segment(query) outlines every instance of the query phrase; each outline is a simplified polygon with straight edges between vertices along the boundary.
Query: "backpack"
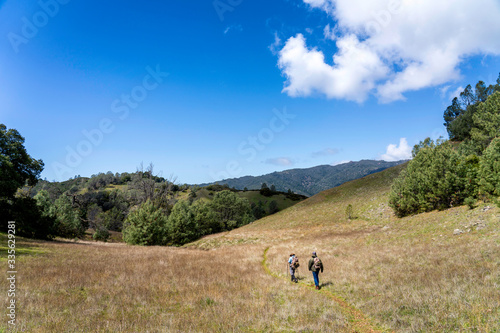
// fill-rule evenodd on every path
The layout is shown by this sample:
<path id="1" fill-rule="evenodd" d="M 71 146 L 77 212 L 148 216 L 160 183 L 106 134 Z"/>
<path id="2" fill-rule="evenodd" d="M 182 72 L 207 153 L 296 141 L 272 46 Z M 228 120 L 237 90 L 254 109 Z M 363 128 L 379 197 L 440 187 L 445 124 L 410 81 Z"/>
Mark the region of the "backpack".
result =
<path id="1" fill-rule="evenodd" d="M 294 257 L 291 264 L 292 268 L 296 268 L 295 269 L 299 267 L 300 266 L 298 257 Z"/>
<path id="2" fill-rule="evenodd" d="M 314 260 L 313 266 L 316 270 L 320 270 L 321 268 L 321 260 L 317 257 L 315 257 Z"/>

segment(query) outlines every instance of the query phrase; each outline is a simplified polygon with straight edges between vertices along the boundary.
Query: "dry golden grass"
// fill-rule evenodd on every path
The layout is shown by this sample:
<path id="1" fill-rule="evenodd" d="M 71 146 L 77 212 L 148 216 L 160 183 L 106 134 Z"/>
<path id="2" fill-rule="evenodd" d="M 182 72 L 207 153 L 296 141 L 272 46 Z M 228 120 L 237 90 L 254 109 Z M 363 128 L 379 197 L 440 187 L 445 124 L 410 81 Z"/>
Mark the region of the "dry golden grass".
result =
<path id="1" fill-rule="evenodd" d="M 432 212 L 402 219 L 395 218 L 387 206 L 387 195 L 392 180 L 401 168 L 394 168 L 325 192 L 277 214 L 230 232 L 206 237 L 181 249 L 161 247 L 148 248 L 87 242 L 82 244 L 34 242 L 44 253 L 19 258 L 18 302 L 19 328 L 31 332 L 353 332 L 387 331 L 402 332 L 500 332 L 500 210 L 483 204 L 474 210 L 458 207 L 442 212 Z M 323 288 L 318 292 L 309 287 L 313 282 L 312 275 L 307 270 L 307 260 L 315 249 L 326 267 L 320 278 Z M 286 261 L 290 252 L 298 254 L 302 264 L 299 271 L 300 283 L 295 285 L 287 281 Z M 347 221 L 344 210 L 349 203 L 353 205 L 356 219 Z M 464 234 L 452 235 L 455 229 L 462 229 Z M 267 248 L 265 265 L 269 272 L 261 265 Z M 7 282 L 4 278 L 0 284 L 3 291 Z M 2 307 L 8 299 L 5 292 Z"/>
<path id="2" fill-rule="evenodd" d="M 18 331 L 39 332 L 255 332 L 319 331 L 328 332 L 346 330 L 346 321 L 341 312 L 327 297 L 316 298 L 310 291 L 266 274 L 261 265 L 263 248 L 258 246 L 242 246 L 236 251 L 229 249 L 206 251 L 160 247 L 133 247 L 119 244 L 85 243 L 44 243 L 48 253 L 34 257 L 26 256 L 20 259 L 18 275 Z M 6 280 L 2 279 L 2 291 L 6 286 Z M 7 299 L 6 294 L 2 306 L 6 306 Z M 6 320 L 0 326 L 6 328 Z"/>
<path id="3" fill-rule="evenodd" d="M 370 176 L 323 193 L 285 211 L 224 235 L 213 236 L 194 244 L 199 247 L 225 247 L 247 242 L 269 245 L 269 268 L 279 276 L 284 277 L 286 273 L 284 261 L 291 251 L 299 255 L 303 262 L 302 272 L 311 284 L 312 277 L 305 267 L 312 251 L 316 250 L 325 264 L 325 272 L 320 277 L 320 281 L 325 284 L 324 289 L 330 291 L 344 299 L 382 327 L 402 332 L 500 332 L 500 214 L 498 209 L 484 204 L 471 211 L 462 206 L 441 212 L 432 212 L 402 219 L 396 219 L 387 205 L 387 196 L 392 178 L 399 171 L 395 168 L 382 173 Z M 345 206 L 353 204 L 357 219 L 348 222 L 345 216 Z M 465 234 L 453 235 L 455 229 L 462 229 Z M 473 226 L 478 222 L 484 229 Z"/>

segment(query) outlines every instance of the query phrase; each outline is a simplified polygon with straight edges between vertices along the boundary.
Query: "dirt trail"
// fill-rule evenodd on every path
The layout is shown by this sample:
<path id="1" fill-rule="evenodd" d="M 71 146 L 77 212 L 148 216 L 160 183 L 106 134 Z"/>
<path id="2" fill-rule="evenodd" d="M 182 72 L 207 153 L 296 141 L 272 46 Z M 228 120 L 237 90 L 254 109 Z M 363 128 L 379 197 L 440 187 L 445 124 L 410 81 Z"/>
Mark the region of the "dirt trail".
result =
<path id="1" fill-rule="evenodd" d="M 363 333 L 368 332 L 391 332 L 380 328 L 373 325 L 370 318 L 369 318 L 360 311 L 353 306 L 349 304 L 344 300 L 330 291 L 324 289 L 317 291 L 314 289 L 314 285 L 311 285 L 301 282 L 298 284 L 304 287 L 309 288 L 314 291 L 322 294 L 330 298 L 337 303 L 340 307 L 343 314 L 348 318 L 349 324 L 349 332 Z M 277 278 L 282 278 L 277 274 L 273 272 L 268 268 L 267 263 L 267 254 L 269 247 L 264 250 L 262 265 L 267 274 Z"/>

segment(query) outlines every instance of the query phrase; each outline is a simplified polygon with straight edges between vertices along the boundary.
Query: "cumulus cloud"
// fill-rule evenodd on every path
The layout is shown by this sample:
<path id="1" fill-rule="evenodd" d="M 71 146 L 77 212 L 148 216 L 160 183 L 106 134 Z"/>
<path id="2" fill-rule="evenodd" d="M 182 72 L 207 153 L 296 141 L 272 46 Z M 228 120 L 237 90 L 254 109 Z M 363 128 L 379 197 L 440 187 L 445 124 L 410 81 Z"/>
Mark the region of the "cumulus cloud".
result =
<path id="1" fill-rule="evenodd" d="M 395 145 L 397 144 L 392 144 L 388 145 L 387 150 L 385 154 L 381 155 L 381 160 L 388 161 L 397 161 L 411 159 L 412 155 L 412 148 L 409 146 L 406 138 L 401 138 L 400 141 L 399 146 Z"/>
<path id="2" fill-rule="evenodd" d="M 278 65 L 288 80 L 283 91 L 293 97 L 308 96 L 315 92 L 321 92 L 329 98 L 342 98 L 359 102 L 363 101 L 367 95 L 375 86 L 375 81 L 387 75 L 388 69 L 376 54 L 365 45 L 354 35 L 347 35 L 337 40 L 338 53 L 334 55 L 334 66 L 325 63 L 323 52 L 313 49 L 309 49 L 306 45 L 306 41 L 302 33 L 296 36 L 289 39 L 283 49 L 280 51 Z"/>
<path id="3" fill-rule="evenodd" d="M 397 100 L 403 100 L 405 92 L 441 85 L 460 78 L 459 65 L 469 57 L 475 55 L 500 55 L 500 19 L 500 2 L 496 0 L 476 0 L 473 5 L 469 0 L 422 0 L 418 1 L 396 0 L 302 0 L 310 6 L 325 11 L 332 19 L 333 28 L 328 27 L 323 34 L 331 38 L 332 29 L 337 33 L 335 37 L 336 49 L 331 61 L 325 61 L 324 53 L 308 45 L 302 33 L 289 38 L 279 54 L 278 64 L 283 74 L 287 79 L 283 91 L 291 96 L 308 96 L 318 92 L 329 98 L 347 99 L 362 102 L 371 94 L 376 95 L 382 103 Z"/>
<path id="4" fill-rule="evenodd" d="M 281 158 L 275 158 L 267 159 L 264 163 L 273 165 L 282 166 L 292 166 L 294 163 L 292 159 L 284 157 L 279 157 Z"/>

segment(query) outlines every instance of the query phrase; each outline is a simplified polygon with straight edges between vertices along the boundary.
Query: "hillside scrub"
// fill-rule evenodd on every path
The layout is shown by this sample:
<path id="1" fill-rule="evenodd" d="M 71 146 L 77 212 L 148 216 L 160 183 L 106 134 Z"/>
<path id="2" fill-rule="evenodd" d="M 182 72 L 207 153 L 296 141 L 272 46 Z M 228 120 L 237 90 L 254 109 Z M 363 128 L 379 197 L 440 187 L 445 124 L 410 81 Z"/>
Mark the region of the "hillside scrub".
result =
<path id="1" fill-rule="evenodd" d="M 466 203 L 472 208 L 477 200 L 487 200 L 492 196 L 500 196 L 500 189 L 497 188 L 500 175 L 498 144 L 498 139 L 494 139 L 500 134 L 500 76 L 496 85 L 487 87 L 481 81 L 477 84 L 474 92 L 469 85 L 461 95 L 461 103 L 456 98 L 445 113 L 446 125 L 451 138 L 464 140 L 460 143 L 438 140 L 437 144 L 428 138 L 413 148 L 413 160 L 409 162 L 408 166 L 394 182 L 390 196 L 389 203 L 398 217 L 402 217 L 438 209 L 445 209 Z"/>
<path id="2" fill-rule="evenodd" d="M 475 196 L 478 160 L 475 156 L 464 157 L 447 142 L 433 146 L 421 148 L 413 160 L 409 162 L 407 167 L 394 182 L 390 196 L 389 203 L 398 217 L 440 209 L 445 209 L 462 204 L 466 198 Z"/>
<path id="3" fill-rule="evenodd" d="M 479 191 L 481 195 L 492 196 L 496 197 L 500 196 L 500 137 L 493 140 L 485 151 L 481 159 L 481 163 L 479 171 L 479 184 L 480 188 Z"/>

